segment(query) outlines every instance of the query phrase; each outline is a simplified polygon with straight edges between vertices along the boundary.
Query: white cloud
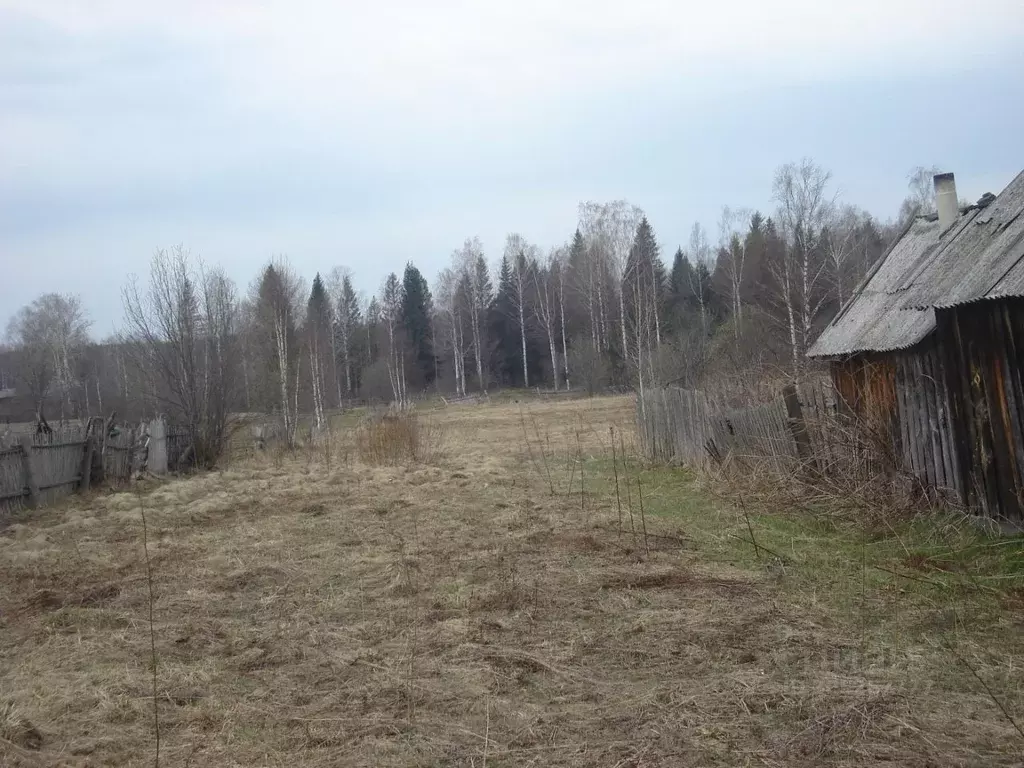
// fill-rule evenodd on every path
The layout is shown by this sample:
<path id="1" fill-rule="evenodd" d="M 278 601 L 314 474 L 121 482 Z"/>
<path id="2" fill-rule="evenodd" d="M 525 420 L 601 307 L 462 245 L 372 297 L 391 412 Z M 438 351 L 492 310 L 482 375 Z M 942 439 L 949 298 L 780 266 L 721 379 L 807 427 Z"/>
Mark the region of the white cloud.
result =
<path id="1" fill-rule="evenodd" d="M 600 0 L 485 2 L 462 0 L 394 0 L 374 3 L 267 0 L 263 2 L 179 0 L 173 3 L 149 3 L 139 0 L 102 0 L 85 4 L 75 0 L 9 0 L 1 5 L 41 19 L 74 35 L 103 40 L 157 32 L 201 51 L 228 92 L 242 104 L 270 112 L 287 110 L 291 118 L 330 118 L 377 132 L 388 119 L 415 119 L 440 128 L 473 118 L 483 123 L 533 120 L 555 99 L 588 98 L 654 78 L 685 76 L 690 89 L 717 88 L 731 78 L 787 80 L 926 69 L 960 68 L 999 43 L 1018 39 L 1024 27 L 1024 7 L 1015 0 L 992 0 L 976 12 L 957 0 L 869 0 L 844 4 L 813 0 L 695 2 L 674 0 Z"/>

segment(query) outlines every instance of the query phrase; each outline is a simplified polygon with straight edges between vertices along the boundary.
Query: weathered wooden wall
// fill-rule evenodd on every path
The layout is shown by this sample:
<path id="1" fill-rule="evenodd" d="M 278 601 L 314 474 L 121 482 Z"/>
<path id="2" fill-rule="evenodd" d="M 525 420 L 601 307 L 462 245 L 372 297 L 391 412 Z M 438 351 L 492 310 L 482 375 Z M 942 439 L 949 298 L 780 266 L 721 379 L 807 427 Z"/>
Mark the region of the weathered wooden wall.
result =
<path id="1" fill-rule="evenodd" d="M 887 353 L 862 354 L 831 364 L 832 376 L 843 410 L 852 415 L 864 431 L 866 438 L 890 452 L 894 461 L 918 478 L 924 487 L 962 494 L 963 480 L 958 468 L 957 443 L 954 436 L 944 364 L 934 338 L 908 349 Z"/>
<path id="2" fill-rule="evenodd" d="M 980 301 L 937 311 L 937 331 L 915 347 L 895 352 L 865 354 L 832 364 L 833 379 L 845 407 L 887 440 L 905 468 L 914 474 L 925 487 L 953 493 L 967 505 L 993 518 L 1003 518 L 1018 524 L 1024 521 L 1024 383 L 1020 367 L 1024 362 L 1024 298 L 1005 298 Z"/>
<path id="3" fill-rule="evenodd" d="M 957 443 L 961 448 L 957 468 L 964 481 L 964 495 L 970 503 L 984 510 L 989 516 L 1006 519 L 1018 524 L 1024 522 L 1024 391 L 1021 369 L 1024 351 L 1024 298 L 988 299 L 937 312 L 937 337 L 942 349 L 946 372 L 945 383 L 949 392 Z"/>

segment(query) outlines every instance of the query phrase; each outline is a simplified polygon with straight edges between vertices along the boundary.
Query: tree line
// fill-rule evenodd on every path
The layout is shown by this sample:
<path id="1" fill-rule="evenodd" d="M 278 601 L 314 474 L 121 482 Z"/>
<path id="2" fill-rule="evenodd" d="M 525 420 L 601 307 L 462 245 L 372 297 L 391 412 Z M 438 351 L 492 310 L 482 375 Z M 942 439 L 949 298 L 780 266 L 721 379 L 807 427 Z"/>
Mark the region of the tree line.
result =
<path id="1" fill-rule="evenodd" d="M 934 202 L 929 195 L 932 169 L 918 168 L 910 175 L 910 191 L 895 221 L 880 222 L 860 208 L 840 200 L 829 172 L 809 159 L 780 166 L 773 182 L 771 213 L 723 207 L 714 233 L 697 224 L 667 260 L 645 211 L 625 200 L 580 203 L 577 221 L 565 243 L 545 248 L 511 232 L 492 269 L 479 237 L 468 237 L 430 283 L 413 261 L 387 277 L 372 296 L 356 292 L 351 270 L 337 265 L 305 283 L 284 258 L 268 261 L 247 289 L 240 289 L 220 268 L 204 264 L 182 247 L 155 253 L 147 279 L 132 277 L 123 290 L 125 321 L 120 333 L 97 344 L 88 337 L 90 324 L 79 297 L 46 294 L 18 311 L 7 328 L 7 348 L 0 357 L 0 389 L 15 387 L 20 410 L 6 415 L 24 420 L 48 410 L 52 419 L 119 412 L 125 419 L 163 411 L 191 429 L 199 463 L 213 463 L 226 438 L 231 414 L 243 411 L 275 414 L 287 439 L 295 440 L 301 414 L 310 414 L 314 431 L 325 426 L 328 411 L 358 399 L 406 404 L 415 393 L 430 391 L 462 395 L 498 387 L 540 387 L 552 390 L 650 387 L 668 382 L 697 387 L 712 377 L 800 376 L 805 352 L 820 328 L 832 318 L 903 225 Z"/>

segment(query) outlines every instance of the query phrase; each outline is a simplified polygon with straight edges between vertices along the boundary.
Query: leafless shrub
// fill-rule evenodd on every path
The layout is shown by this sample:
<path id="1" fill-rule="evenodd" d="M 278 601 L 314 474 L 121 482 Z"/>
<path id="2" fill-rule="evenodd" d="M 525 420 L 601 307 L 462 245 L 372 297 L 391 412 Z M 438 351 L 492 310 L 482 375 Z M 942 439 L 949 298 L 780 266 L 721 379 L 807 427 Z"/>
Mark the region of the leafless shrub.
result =
<path id="1" fill-rule="evenodd" d="M 600 350 L 595 349 L 583 339 L 578 339 L 569 350 L 569 367 L 574 373 L 574 379 L 588 394 L 592 395 L 602 392 L 608 387 L 611 377 L 607 360 Z"/>
<path id="2" fill-rule="evenodd" d="M 366 463 L 377 465 L 396 465 L 408 462 L 430 463 L 442 453 L 445 433 L 440 424 L 428 419 L 421 419 L 416 413 L 398 412 L 371 417 L 356 430 L 355 441 L 358 457 Z"/>
<path id="3" fill-rule="evenodd" d="M 940 506 L 955 507 L 952 497 L 941 492 L 927 491 L 916 477 L 905 469 L 888 436 L 853 414 L 843 414 L 821 409 L 804 417 L 802 428 L 808 435 L 809 454 L 802 457 L 776 451 L 773 442 L 766 439 L 763 451 L 729 451 L 710 466 L 716 492 L 727 498 L 759 501 L 773 508 L 787 508 L 832 518 L 854 520 L 868 528 L 888 529 L 895 519 L 907 519 Z"/>

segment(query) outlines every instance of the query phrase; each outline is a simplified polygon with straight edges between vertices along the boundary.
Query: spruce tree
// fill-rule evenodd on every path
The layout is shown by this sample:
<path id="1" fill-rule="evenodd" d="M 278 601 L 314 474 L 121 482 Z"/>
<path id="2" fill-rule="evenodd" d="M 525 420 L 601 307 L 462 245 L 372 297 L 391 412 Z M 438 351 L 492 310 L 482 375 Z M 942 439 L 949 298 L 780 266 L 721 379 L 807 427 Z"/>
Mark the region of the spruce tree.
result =
<path id="1" fill-rule="evenodd" d="M 488 314 L 488 335 L 491 341 L 490 354 L 492 372 L 499 381 L 506 385 L 512 385 L 516 380 L 516 374 L 520 359 L 519 335 L 513 319 L 515 312 L 513 297 L 512 268 L 507 258 L 503 257 L 500 265 L 498 289 Z"/>
<path id="2" fill-rule="evenodd" d="M 435 370 L 433 357 L 430 319 L 431 313 L 432 298 L 426 281 L 419 270 L 410 262 L 406 266 L 403 278 L 402 307 L 402 325 L 405 331 L 406 342 L 415 370 L 405 372 L 416 385 L 426 385 L 433 381 Z"/>

